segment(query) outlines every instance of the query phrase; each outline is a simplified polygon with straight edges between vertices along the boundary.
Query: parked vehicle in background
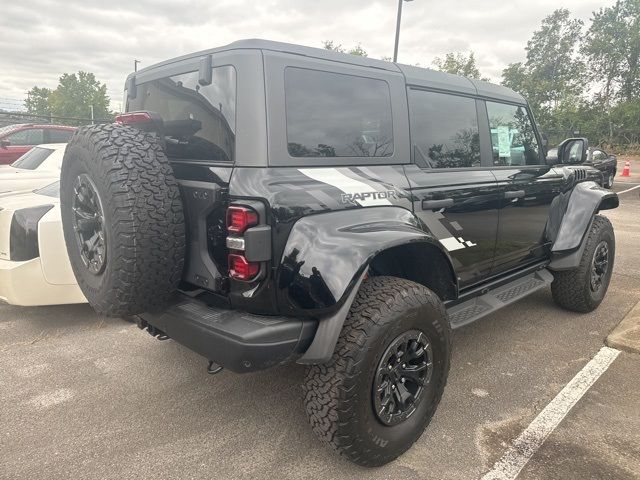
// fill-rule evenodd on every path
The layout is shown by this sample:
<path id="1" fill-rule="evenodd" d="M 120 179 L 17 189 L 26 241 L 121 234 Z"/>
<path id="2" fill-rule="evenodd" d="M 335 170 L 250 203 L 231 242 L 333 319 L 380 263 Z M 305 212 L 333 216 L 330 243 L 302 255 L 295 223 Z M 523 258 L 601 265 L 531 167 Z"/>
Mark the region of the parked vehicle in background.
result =
<path id="1" fill-rule="evenodd" d="M 12 305 L 31 306 L 76 303 L 83 303 L 87 301 L 78 286 L 71 268 L 65 246 L 61 222 L 59 200 L 59 180 L 52 184 L 32 192 L 11 195 L 0 198 L 0 299 Z"/>
<path id="2" fill-rule="evenodd" d="M 602 185 L 606 188 L 612 188 L 615 176 L 617 172 L 617 156 L 607 153 L 603 150 L 596 147 L 590 147 L 587 154 L 585 161 L 580 164 L 594 167 L 602 173 Z M 555 163 L 558 159 L 558 148 L 553 148 L 548 150 L 547 157 L 547 161 L 550 163 Z"/>
<path id="3" fill-rule="evenodd" d="M 66 143 L 71 135 L 76 129 L 76 127 L 57 125 L 15 124 L 0 128 L 0 165 L 10 164 L 36 145 L 54 143 Z"/>
<path id="4" fill-rule="evenodd" d="M 130 74 L 126 82 L 126 111 L 112 124 L 83 127 L 68 141 L 61 172 L 61 208 L 65 242 L 75 277 L 91 305 L 100 313 L 115 316 L 137 315 L 139 326 L 160 339 L 171 338 L 208 358 L 210 374 L 226 368 L 241 374 L 297 361 L 308 366 L 303 383 L 305 408 L 316 435 L 351 461 L 367 466 L 379 466 L 397 458 L 418 439 L 434 414 L 446 385 L 451 355 L 451 328 L 461 327 L 549 285 L 556 304 L 579 313 L 593 311 L 604 299 L 613 269 L 615 242 L 611 223 L 599 211 L 618 207 L 618 195 L 595 184 L 602 176 L 592 166 L 566 166 L 584 162 L 589 144 L 585 138 L 566 139 L 559 147 L 559 166 L 546 165 L 543 144 L 525 98 L 508 88 L 444 73 L 336 52 L 260 40 L 248 40 L 171 60 Z"/>
<path id="5" fill-rule="evenodd" d="M 31 191 L 49 184 L 60 179 L 60 171 L 66 143 L 57 143 L 36 146 L 24 154 L 10 165 L 4 165 L 0 166 L 0 196 L 23 191 Z"/>

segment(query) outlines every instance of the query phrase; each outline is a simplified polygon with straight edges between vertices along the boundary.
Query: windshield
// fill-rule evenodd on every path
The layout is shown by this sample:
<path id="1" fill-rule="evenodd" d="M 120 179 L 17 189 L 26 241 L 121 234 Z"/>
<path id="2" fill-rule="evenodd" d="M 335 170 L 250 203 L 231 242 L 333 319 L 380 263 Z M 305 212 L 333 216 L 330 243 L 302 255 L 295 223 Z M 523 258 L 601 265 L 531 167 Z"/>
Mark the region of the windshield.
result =
<path id="1" fill-rule="evenodd" d="M 30 150 L 13 163 L 12 166 L 15 168 L 30 170 L 34 170 L 40 166 L 55 150 L 39 147 L 35 147 Z"/>

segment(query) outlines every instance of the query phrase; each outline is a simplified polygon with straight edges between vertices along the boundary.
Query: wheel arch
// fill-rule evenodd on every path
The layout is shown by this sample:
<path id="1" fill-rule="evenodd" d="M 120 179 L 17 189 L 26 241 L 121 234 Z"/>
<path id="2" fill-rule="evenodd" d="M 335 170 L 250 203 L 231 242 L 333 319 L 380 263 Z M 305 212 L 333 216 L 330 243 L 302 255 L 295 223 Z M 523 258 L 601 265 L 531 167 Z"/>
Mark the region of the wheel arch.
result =
<path id="1" fill-rule="evenodd" d="M 342 211 L 304 217 L 295 224 L 290 234 L 277 275 L 278 294 L 287 314 L 315 316 L 320 321 L 313 341 L 299 362 L 313 364 L 327 362 L 332 355 L 339 334 L 362 281 L 368 276 L 391 276 L 413 281 L 431 289 L 444 300 L 456 297 L 458 290 L 457 279 L 451 258 L 435 237 L 420 229 L 412 212 L 399 207 L 373 207 L 354 211 Z"/>
<path id="2" fill-rule="evenodd" d="M 619 207 L 619 200 L 616 193 L 601 187 L 594 182 L 588 181 L 579 183 L 571 190 L 557 196 L 552 203 L 547 228 L 547 236 L 551 243 L 552 258 L 549 268 L 556 270 L 565 270 L 577 267 L 583 250 L 587 234 L 593 222 L 594 216 L 603 210 L 613 209 Z"/>

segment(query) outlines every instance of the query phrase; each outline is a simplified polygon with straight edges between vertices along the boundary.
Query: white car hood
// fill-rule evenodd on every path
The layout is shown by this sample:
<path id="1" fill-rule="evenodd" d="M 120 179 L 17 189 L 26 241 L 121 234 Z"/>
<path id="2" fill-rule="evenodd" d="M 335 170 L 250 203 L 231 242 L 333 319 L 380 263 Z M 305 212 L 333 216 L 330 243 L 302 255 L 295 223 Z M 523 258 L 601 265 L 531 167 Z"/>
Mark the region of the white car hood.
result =
<path id="1" fill-rule="evenodd" d="M 46 205 L 55 205 L 59 204 L 59 198 L 38 194 L 31 192 L 11 195 L 0 198 L 0 259 L 9 259 L 10 233 L 11 224 L 15 210 Z"/>
<path id="2" fill-rule="evenodd" d="M 60 171 L 54 170 L 28 170 L 9 167 L 4 168 L 0 168 L 0 196 L 5 196 L 15 192 L 20 192 L 29 191 L 43 187 L 59 179 L 60 175 Z"/>

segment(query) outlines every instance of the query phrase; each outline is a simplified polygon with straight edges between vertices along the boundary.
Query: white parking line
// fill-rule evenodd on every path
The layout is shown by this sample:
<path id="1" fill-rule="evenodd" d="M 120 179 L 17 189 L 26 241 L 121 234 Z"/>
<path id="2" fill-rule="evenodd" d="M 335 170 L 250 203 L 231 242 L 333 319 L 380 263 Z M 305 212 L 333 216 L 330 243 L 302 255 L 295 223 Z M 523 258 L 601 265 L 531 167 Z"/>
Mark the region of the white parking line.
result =
<path id="1" fill-rule="evenodd" d="M 640 185 L 637 185 L 637 186 L 618 192 L 618 195 L 640 188 Z"/>
<path id="2" fill-rule="evenodd" d="M 595 382 L 607 369 L 617 357 L 621 351 L 604 346 L 540 413 L 533 421 L 513 442 L 501 459 L 496 462 L 491 470 L 483 476 L 481 480 L 514 480 L 523 468 L 566 415 Z"/>

